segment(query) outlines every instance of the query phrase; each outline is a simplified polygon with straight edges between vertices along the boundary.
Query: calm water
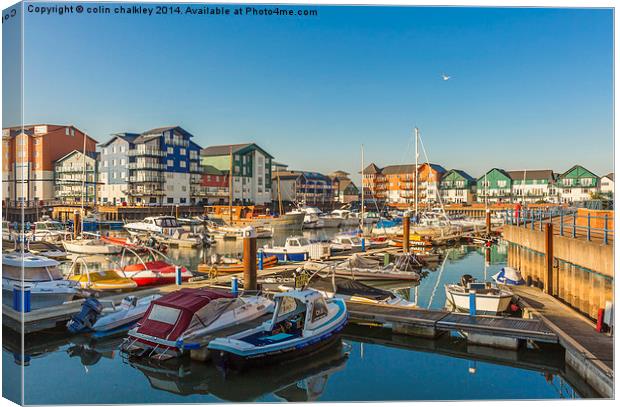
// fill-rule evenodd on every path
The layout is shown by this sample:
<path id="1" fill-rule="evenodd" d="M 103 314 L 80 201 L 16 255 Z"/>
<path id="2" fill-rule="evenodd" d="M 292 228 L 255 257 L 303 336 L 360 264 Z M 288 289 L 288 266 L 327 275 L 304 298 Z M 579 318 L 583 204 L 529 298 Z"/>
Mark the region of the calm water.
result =
<path id="1" fill-rule="evenodd" d="M 184 360 L 152 366 L 140 360 L 124 360 L 118 350 L 122 336 L 98 340 L 85 336 L 68 337 L 63 332 L 39 334 L 27 337 L 24 373 L 27 404 L 102 403 L 197 403 L 231 401 L 269 401 L 424 400 L 577 398 L 592 395 L 591 390 L 579 383 L 569 383 L 565 380 L 562 350 L 556 347 L 541 349 L 523 349 L 518 352 L 468 346 L 463 338 L 447 335 L 435 341 L 394 335 L 387 329 L 349 326 L 343 335 L 342 345 L 334 347 L 309 360 L 292 361 L 286 365 L 224 378 L 211 364 Z M 464 246 L 447 250 L 447 260 L 428 271 L 418 287 L 388 287 L 423 307 L 442 308 L 446 302 L 442 284 L 458 280 L 462 274 L 468 273 L 482 279 L 485 273 L 485 253 L 472 247 Z M 21 358 L 13 352 L 18 348 L 19 336 L 3 329 L 4 386 L 15 386 Z M 493 248 L 486 271 L 488 277 L 499 271 L 507 257 L 502 246 Z M 188 250 L 171 250 L 170 256 L 187 265 L 196 265 L 203 254 Z M 219 246 L 218 251 L 234 253 L 242 248 L 229 243 Z"/>

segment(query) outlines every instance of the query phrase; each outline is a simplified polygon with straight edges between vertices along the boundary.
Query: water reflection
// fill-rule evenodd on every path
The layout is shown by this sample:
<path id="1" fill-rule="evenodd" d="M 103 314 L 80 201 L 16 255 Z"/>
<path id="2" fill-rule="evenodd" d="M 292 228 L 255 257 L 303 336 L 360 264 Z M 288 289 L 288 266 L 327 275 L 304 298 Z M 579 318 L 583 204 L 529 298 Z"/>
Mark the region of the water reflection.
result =
<path id="1" fill-rule="evenodd" d="M 239 402 L 255 400 L 267 394 L 272 394 L 284 401 L 292 402 L 317 400 L 325 388 L 330 375 L 344 369 L 348 356 L 345 346 L 340 341 L 333 346 L 310 358 L 292 360 L 291 362 L 259 369 L 254 369 L 241 373 L 226 376 L 211 363 L 201 363 L 185 358 L 160 362 L 146 358 L 128 358 L 127 363 L 142 372 L 146 377 L 152 388 L 181 395 L 200 394 L 210 394 L 222 400 Z"/>

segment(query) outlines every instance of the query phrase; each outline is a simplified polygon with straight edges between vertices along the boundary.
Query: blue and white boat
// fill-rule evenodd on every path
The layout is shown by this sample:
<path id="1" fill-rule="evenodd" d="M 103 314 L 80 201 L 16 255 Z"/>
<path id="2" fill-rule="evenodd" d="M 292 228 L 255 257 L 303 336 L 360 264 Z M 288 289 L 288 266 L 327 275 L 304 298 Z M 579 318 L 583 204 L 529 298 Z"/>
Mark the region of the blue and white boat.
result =
<path id="1" fill-rule="evenodd" d="M 293 261 L 305 261 L 309 259 L 311 243 L 306 237 L 300 236 L 293 236 L 287 238 L 284 246 L 275 246 L 271 247 L 267 245 L 263 248 L 264 255 L 267 257 L 272 256 L 277 256 L 278 260 L 282 262 Z"/>
<path id="2" fill-rule="evenodd" d="M 493 280 L 498 284 L 509 285 L 517 286 L 526 284 L 524 280 L 520 271 L 510 267 L 503 267 L 498 273 L 492 276 Z"/>
<path id="3" fill-rule="evenodd" d="M 326 300 L 318 291 L 308 289 L 304 290 L 292 290 L 274 295 L 275 308 L 273 318 L 254 328 L 243 331 L 228 337 L 217 338 L 209 343 L 208 348 L 215 364 L 225 370 L 241 370 L 252 366 L 278 363 L 282 361 L 289 361 L 295 357 L 308 356 L 316 353 L 339 339 L 338 333 L 343 329 L 347 321 L 347 310 L 344 300 L 335 298 Z"/>

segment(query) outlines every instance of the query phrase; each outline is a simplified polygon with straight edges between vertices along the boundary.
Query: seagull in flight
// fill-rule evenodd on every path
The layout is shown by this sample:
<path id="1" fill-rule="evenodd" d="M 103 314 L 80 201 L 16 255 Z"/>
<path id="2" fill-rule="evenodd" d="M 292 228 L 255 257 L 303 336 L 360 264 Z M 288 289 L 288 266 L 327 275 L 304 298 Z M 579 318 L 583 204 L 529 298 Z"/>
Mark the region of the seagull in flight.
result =
<path id="1" fill-rule="evenodd" d="M 447 81 L 451 79 L 451 76 L 445 74 L 441 74 L 441 76 L 443 80 L 443 81 Z"/>

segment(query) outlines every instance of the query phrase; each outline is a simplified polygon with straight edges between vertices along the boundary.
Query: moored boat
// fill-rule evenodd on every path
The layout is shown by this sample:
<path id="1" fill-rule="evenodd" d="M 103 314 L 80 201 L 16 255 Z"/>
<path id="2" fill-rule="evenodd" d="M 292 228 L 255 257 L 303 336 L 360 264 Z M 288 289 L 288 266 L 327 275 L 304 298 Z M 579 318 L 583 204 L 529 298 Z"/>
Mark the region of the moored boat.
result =
<path id="1" fill-rule="evenodd" d="M 293 236 L 287 238 L 284 246 L 264 246 L 263 251 L 266 257 L 276 256 L 279 261 L 305 261 L 309 259 L 310 248 L 311 244 L 307 238 L 303 236 Z"/>
<path id="2" fill-rule="evenodd" d="M 118 268 L 108 268 L 104 264 L 112 262 L 104 256 L 98 256 L 80 255 L 75 257 L 70 267 L 68 275 L 69 280 L 78 282 L 83 289 L 98 291 L 124 291 L 131 290 L 137 287 L 137 283 L 124 275 L 119 275 Z"/>
<path id="3" fill-rule="evenodd" d="M 129 331 L 128 336 L 121 347 L 122 351 L 135 356 L 145 356 L 163 360 L 179 356 L 188 351 L 204 348 L 216 333 L 226 329 L 230 329 L 261 317 L 270 311 L 271 301 L 266 298 L 257 296 L 249 297 L 235 297 L 228 293 L 206 289 L 184 288 L 166 295 L 152 302 L 143 318 L 139 322 L 136 328 Z"/>
<path id="4" fill-rule="evenodd" d="M 524 280 L 520 271 L 511 267 L 506 266 L 501 269 L 498 273 L 492 276 L 493 279 L 497 284 L 512 285 L 516 286 L 521 285 L 525 285 L 525 280 Z"/>
<path id="5" fill-rule="evenodd" d="M 118 245 L 107 242 L 99 238 L 95 239 L 78 239 L 70 241 L 61 241 L 65 249 L 66 250 L 73 253 L 80 254 L 94 255 L 99 254 L 107 255 L 112 254 L 117 254 L 122 251 L 122 247 Z"/>
<path id="6" fill-rule="evenodd" d="M 127 277 L 135 281 L 138 287 L 168 284 L 172 284 L 176 282 L 177 274 L 177 268 L 179 268 L 180 276 L 182 281 L 186 281 L 193 277 L 193 273 L 182 266 L 174 264 L 171 259 L 162 253 L 154 249 L 146 247 L 146 254 L 140 254 L 126 247 L 122 252 L 120 268 L 116 272 L 122 277 Z M 134 256 L 127 255 L 132 253 Z"/>
<path id="7" fill-rule="evenodd" d="M 236 273 L 240 273 L 244 271 L 243 261 L 239 259 L 233 259 L 223 257 L 225 258 L 218 258 L 210 263 L 198 264 L 198 272 L 203 273 L 225 273 L 229 274 Z M 278 264 L 278 256 L 267 256 L 263 258 L 262 268 L 265 269 L 273 267 Z M 257 267 L 261 261 L 257 258 Z"/>
<path id="8" fill-rule="evenodd" d="M 449 303 L 454 306 L 457 310 L 466 311 L 470 311 L 473 295 L 475 298 L 475 309 L 477 313 L 496 314 L 501 313 L 507 310 L 513 297 L 513 293 L 506 289 L 500 288 L 489 282 L 478 282 L 470 275 L 465 274 L 461 278 L 460 284 L 445 284 L 446 297 Z"/>
<path id="9" fill-rule="evenodd" d="M 58 267 L 60 263 L 52 259 L 27 253 L 16 252 L 2 255 L 2 298 L 5 305 L 12 306 L 14 299 L 14 291 L 28 290 L 30 294 L 30 308 L 34 310 L 58 305 L 70 300 L 77 294 L 79 287 L 77 283 L 64 279 L 62 273 Z"/>
<path id="10" fill-rule="evenodd" d="M 276 363 L 297 357 L 316 353 L 338 340 L 338 335 L 347 322 L 347 312 L 345 302 L 340 299 L 325 299 L 317 290 L 295 290 L 274 294 L 275 308 L 272 318 L 256 327 L 225 337 L 213 339 L 208 345 L 213 361 L 220 367 L 226 370 L 242 370 L 248 367 Z"/>

